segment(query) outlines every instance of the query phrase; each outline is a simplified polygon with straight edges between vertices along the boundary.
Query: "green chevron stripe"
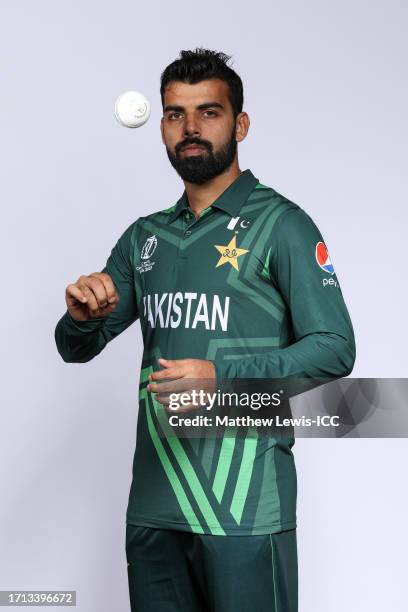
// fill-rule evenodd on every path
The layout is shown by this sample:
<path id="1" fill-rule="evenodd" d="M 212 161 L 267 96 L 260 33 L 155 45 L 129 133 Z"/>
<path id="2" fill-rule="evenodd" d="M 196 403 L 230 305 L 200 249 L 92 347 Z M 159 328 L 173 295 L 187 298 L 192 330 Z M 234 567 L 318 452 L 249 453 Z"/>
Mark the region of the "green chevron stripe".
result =
<path id="1" fill-rule="evenodd" d="M 260 207 L 257 205 L 263 204 L 265 208 L 265 202 L 270 202 L 270 206 L 268 208 L 271 210 L 273 207 L 273 205 L 278 205 L 278 203 L 274 202 L 275 198 L 274 191 L 265 195 L 257 194 L 252 194 L 245 204 L 243 206 L 241 210 L 241 216 L 248 212 L 248 210 L 254 208 L 254 209 Z"/>
<path id="2" fill-rule="evenodd" d="M 142 384 L 148 382 L 148 378 L 149 374 L 153 372 L 153 370 L 152 366 L 147 366 L 149 367 L 142 368 L 140 372 L 140 383 Z"/>
<path id="3" fill-rule="evenodd" d="M 263 277 L 267 279 L 268 280 L 270 280 L 269 264 L 271 248 L 268 251 L 266 259 L 261 273 Z"/>
<path id="4" fill-rule="evenodd" d="M 281 505 L 279 491 L 277 483 L 276 464 L 275 456 L 276 446 L 271 450 L 263 452 L 264 460 L 264 464 L 262 482 L 255 515 L 254 526 L 264 524 L 270 520 L 270 508 L 265 506 L 265 499 L 272 496 L 277 507 L 275 511 L 277 521 L 280 521 L 281 513 Z M 270 452 L 273 452 L 273 459 L 270 458 Z"/>
<path id="5" fill-rule="evenodd" d="M 149 406 L 146 387 L 139 392 L 139 400 L 144 400 L 146 408 L 146 414 L 148 429 L 153 443 L 160 461 L 175 494 L 181 510 L 185 518 L 193 532 L 203 534 L 204 531 L 185 493 L 178 477 L 168 457 L 155 428 Z"/>
<path id="6" fill-rule="evenodd" d="M 174 234 L 168 230 L 168 226 L 161 224 L 157 222 L 153 223 L 147 220 L 143 220 L 143 228 L 148 230 L 165 241 L 177 247 L 179 244 L 179 239 L 174 232 Z"/>
<path id="7" fill-rule="evenodd" d="M 229 430 L 235 437 L 228 437 L 225 432 L 220 452 L 219 458 L 212 488 L 217 499 L 221 503 L 230 470 L 233 455 L 235 447 L 237 428 L 232 428 Z"/>
<path id="8" fill-rule="evenodd" d="M 221 339 L 213 339 L 209 341 L 206 359 L 210 360 L 214 359 L 219 349 L 226 348 L 245 348 L 243 349 L 262 347 L 279 347 L 279 337 L 272 336 L 272 337 L 243 338 Z"/>
<path id="9" fill-rule="evenodd" d="M 244 449 L 239 472 L 230 509 L 232 515 L 238 524 L 240 524 L 251 480 L 254 464 L 258 439 L 256 431 L 249 429 L 244 444 Z"/>
<path id="10" fill-rule="evenodd" d="M 228 361 L 228 360 L 232 361 L 236 361 L 245 358 L 250 357 L 263 356 L 265 353 L 265 351 L 260 351 L 258 352 L 251 352 L 235 354 L 224 354 L 223 356 L 223 360 Z M 268 350 L 269 350 L 269 345 L 268 347 L 264 347 Z"/>
<path id="11" fill-rule="evenodd" d="M 210 530 L 213 535 L 225 535 L 225 532 L 221 526 L 208 500 L 194 469 L 190 462 L 186 453 L 181 444 L 179 439 L 175 436 L 174 432 L 169 424 L 165 414 L 163 406 L 152 396 L 152 401 L 157 418 L 169 444 L 180 467 L 187 480 L 189 487 L 199 506 L 203 516 Z"/>

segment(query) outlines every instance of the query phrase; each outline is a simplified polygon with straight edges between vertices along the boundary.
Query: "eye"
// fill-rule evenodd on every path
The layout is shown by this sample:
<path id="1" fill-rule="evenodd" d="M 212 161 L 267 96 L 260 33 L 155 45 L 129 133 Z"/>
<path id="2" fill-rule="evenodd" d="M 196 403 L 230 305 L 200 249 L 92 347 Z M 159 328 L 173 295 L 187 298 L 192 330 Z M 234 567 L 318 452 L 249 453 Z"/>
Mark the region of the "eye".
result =
<path id="1" fill-rule="evenodd" d="M 172 112 L 170 113 L 169 113 L 168 117 L 170 120 L 174 118 L 174 116 L 177 120 L 178 117 L 176 117 L 181 115 L 181 113 L 177 112 Z"/>
<path id="2" fill-rule="evenodd" d="M 211 117 L 212 116 L 217 116 L 217 113 L 215 111 L 211 110 L 207 110 L 203 112 L 205 113 L 209 113 Z"/>

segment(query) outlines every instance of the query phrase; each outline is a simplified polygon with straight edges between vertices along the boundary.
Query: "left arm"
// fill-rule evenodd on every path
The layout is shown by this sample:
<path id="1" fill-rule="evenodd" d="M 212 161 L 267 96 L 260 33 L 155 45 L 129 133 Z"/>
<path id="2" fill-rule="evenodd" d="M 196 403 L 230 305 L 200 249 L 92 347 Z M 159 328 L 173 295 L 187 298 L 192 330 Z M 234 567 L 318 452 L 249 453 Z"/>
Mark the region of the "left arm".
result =
<path id="1" fill-rule="evenodd" d="M 291 313 L 295 342 L 289 346 L 267 352 L 262 355 L 231 361 L 214 360 L 217 380 L 240 378 L 278 378 L 292 376 L 296 377 L 335 378 L 346 376 L 351 373 L 355 360 L 355 342 L 352 324 L 342 294 L 338 280 L 334 272 L 322 270 L 316 259 L 316 245 L 324 240 L 314 221 L 302 209 L 296 208 L 284 212 L 274 227 L 269 258 L 270 281 L 279 290 Z"/>

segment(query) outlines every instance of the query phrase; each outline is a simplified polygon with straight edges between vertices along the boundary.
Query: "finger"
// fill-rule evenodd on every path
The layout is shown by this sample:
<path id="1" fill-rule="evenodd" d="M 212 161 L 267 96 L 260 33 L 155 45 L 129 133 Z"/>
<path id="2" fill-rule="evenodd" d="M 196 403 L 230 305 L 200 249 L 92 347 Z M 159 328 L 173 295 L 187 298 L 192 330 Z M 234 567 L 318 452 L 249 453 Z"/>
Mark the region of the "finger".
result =
<path id="1" fill-rule="evenodd" d="M 87 303 L 89 311 L 92 316 L 96 316 L 99 312 L 99 306 L 95 296 L 92 290 L 86 285 L 85 284 L 79 283 L 79 288 L 85 296 L 87 300 Z"/>
<path id="2" fill-rule="evenodd" d="M 163 358 L 159 358 L 158 361 L 160 364 L 161 365 L 166 368 L 171 367 L 178 364 L 176 362 L 182 360 L 170 360 Z"/>
<path id="3" fill-rule="evenodd" d="M 97 312 L 91 314 L 91 318 L 96 317 L 104 317 L 108 316 L 116 307 L 117 305 L 118 304 L 115 303 L 111 304 L 107 304 L 107 306 L 103 308 L 98 308 Z"/>
<path id="4" fill-rule="evenodd" d="M 105 290 L 108 302 L 110 303 L 119 302 L 119 295 L 114 284 L 112 279 L 107 273 L 99 272 L 95 272 L 88 276 L 94 277 L 98 279 L 103 283 Z"/>
<path id="5" fill-rule="evenodd" d="M 179 367 L 172 367 L 167 369 L 154 372 L 149 375 L 149 379 L 153 381 L 175 379 L 182 378 L 183 374 L 183 370 Z"/>
<path id="6" fill-rule="evenodd" d="M 78 301 L 82 303 L 86 303 L 87 299 L 83 292 L 74 284 L 69 284 L 66 289 L 66 301 L 68 306 L 74 305 Z"/>
<path id="7" fill-rule="evenodd" d="M 108 299 L 104 283 L 98 278 L 93 276 L 88 276 L 84 278 L 84 282 L 93 292 L 98 303 L 99 307 L 104 308 L 108 303 Z"/>
<path id="8" fill-rule="evenodd" d="M 174 393 L 179 392 L 183 392 L 189 390 L 189 387 L 187 386 L 184 378 L 180 378 L 175 380 L 167 381 L 161 381 L 149 383 L 147 387 L 148 391 L 161 393 L 164 392 Z"/>

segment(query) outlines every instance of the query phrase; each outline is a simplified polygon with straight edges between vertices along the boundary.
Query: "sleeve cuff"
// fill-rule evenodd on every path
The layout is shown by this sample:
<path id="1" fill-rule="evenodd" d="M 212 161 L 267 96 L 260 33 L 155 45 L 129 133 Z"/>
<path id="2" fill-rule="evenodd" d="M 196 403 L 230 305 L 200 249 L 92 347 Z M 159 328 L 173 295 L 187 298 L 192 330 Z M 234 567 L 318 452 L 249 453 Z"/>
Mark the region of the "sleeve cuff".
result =
<path id="1" fill-rule="evenodd" d="M 216 389 L 223 393 L 232 392 L 233 388 L 233 382 L 232 378 L 235 377 L 231 371 L 231 365 L 221 360 L 210 360 L 213 364 L 215 369 L 216 381 Z"/>
<path id="2" fill-rule="evenodd" d="M 93 332 L 100 329 L 104 326 L 106 321 L 106 317 L 101 317 L 90 320 L 85 321 L 75 320 L 70 314 L 68 309 L 61 319 L 66 330 L 70 332 L 71 335 L 80 335 Z"/>

